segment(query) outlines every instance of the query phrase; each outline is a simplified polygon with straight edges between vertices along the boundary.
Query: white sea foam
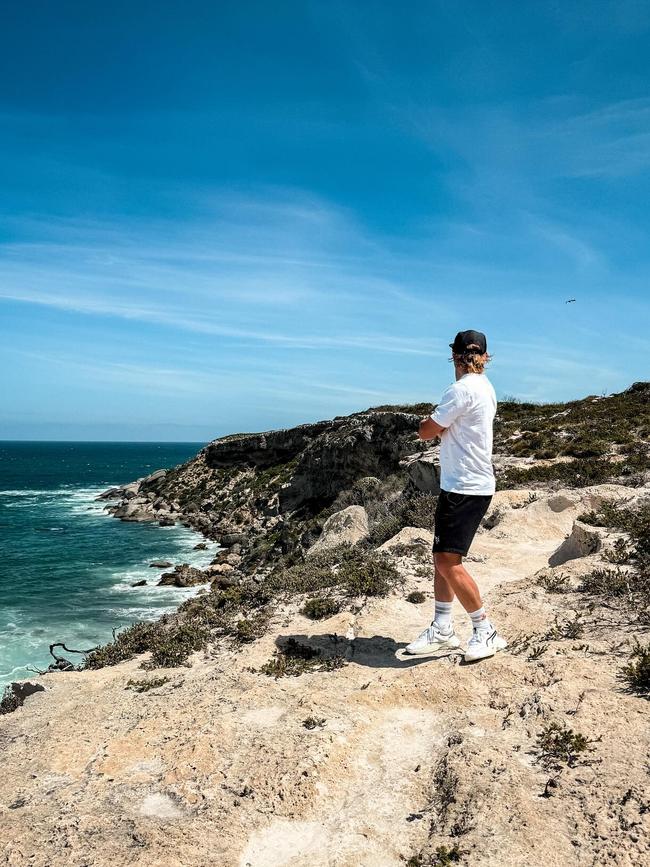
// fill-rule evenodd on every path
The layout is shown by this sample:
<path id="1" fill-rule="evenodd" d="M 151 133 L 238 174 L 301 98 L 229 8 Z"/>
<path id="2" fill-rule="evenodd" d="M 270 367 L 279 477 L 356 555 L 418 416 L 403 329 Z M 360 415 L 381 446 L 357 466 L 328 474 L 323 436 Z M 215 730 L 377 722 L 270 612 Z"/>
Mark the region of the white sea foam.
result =
<path id="1" fill-rule="evenodd" d="M 114 624 L 119 630 L 128 622 L 157 620 L 162 614 L 174 612 L 183 601 L 200 593 L 208 583 L 186 588 L 156 585 L 163 570 L 152 569 L 149 562 L 163 557 L 175 564 L 184 563 L 200 568 L 208 566 L 220 545 L 208 541 L 206 550 L 194 550 L 197 543 L 206 541 L 196 530 L 180 525 L 171 527 L 148 529 L 143 535 L 151 542 L 146 557 L 139 554 L 139 562 L 131 563 L 127 569 L 98 565 L 92 568 L 95 576 L 88 576 L 88 585 L 94 589 L 86 612 L 82 606 L 73 622 L 62 616 L 66 642 L 70 648 L 87 648 L 110 639 L 110 626 Z M 70 528 L 59 523 L 65 515 L 80 516 L 93 522 L 106 520 L 115 521 L 105 510 L 106 502 L 97 499 L 98 495 L 113 485 L 106 484 L 99 486 L 63 486 L 56 488 L 20 490 L 1 489 L 2 508 L 36 508 L 40 499 L 45 508 L 42 531 L 58 533 Z M 35 667 L 43 669 L 51 662 L 47 649 L 50 642 L 62 636 L 57 623 L 49 621 L 46 628 L 17 609 L 4 609 L 0 634 L 0 693 L 3 685 L 13 679 L 30 677 L 34 674 L 20 661 L 31 658 Z M 143 579 L 147 580 L 147 585 L 134 588 L 132 584 Z M 160 549 L 156 551 L 156 538 L 161 540 Z"/>

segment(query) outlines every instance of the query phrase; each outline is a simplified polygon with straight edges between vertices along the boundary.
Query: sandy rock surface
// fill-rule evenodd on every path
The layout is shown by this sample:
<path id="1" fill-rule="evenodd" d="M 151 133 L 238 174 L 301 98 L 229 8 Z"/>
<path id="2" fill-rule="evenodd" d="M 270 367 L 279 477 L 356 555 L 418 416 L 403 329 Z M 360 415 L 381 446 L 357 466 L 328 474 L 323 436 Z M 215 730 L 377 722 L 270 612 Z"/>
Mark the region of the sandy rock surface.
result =
<path id="1" fill-rule="evenodd" d="M 650 739 L 647 702 L 623 692 L 616 675 L 622 661 L 611 648 L 631 638 L 601 621 L 591 622 L 588 640 L 553 640 L 538 659 L 527 648 L 558 619 L 573 617 L 577 594 L 549 594 L 536 583 L 535 573 L 564 573 L 574 580 L 601 560 L 594 552 L 551 567 L 548 561 L 572 533 L 575 520 L 598 499 L 638 494 L 613 485 L 575 492 L 501 492 L 494 497 L 492 527 L 477 534 L 469 566 L 486 592 L 491 615 L 512 648 L 478 665 L 461 665 L 459 653 L 429 658 L 404 658 L 403 648 L 429 621 L 433 604 L 431 578 L 399 544 L 392 555 L 406 579 L 404 586 L 387 598 L 368 601 L 319 623 L 310 622 L 291 607 L 279 612 L 266 636 L 241 651 L 215 646 L 193 658 L 193 667 L 145 672 L 137 660 L 93 672 L 56 674 L 40 679 L 47 689 L 30 696 L 23 707 L 0 719 L 0 864 L 63 867 L 141 865 L 148 867 L 401 867 L 414 856 L 458 843 L 463 863 L 475 865 L 638 865 L 650 862 L 650 803 L 647 761 Z M 340 669 L 275 680 L 255 671 L 273 655 L 277 642 L 292 636 L 344 655 L 348 663 Z M 588 762 L 555 774 L 542 768 L 536 750 L 536 735 L 551 721 L 564 723 L 594 740 Z M 168 676 L 165 684 L 142 694 L 126 688 L 129 680 Z M 405 597 L 412 590 L 423 590 L 430 600 L 421 606 L 408 603 Z M 456 610 L 457 629 L 464 640 L 470 631 L 466 618 Z M 302 724 L 311 716 L 319 722 L 311 731 Z"/>
<path id="2" fill-rule="evenodd" d="M 331 549 L 343 544 L 355 545 L 367 537 L 369 532 L 368 521 L 368 516 L 364 507 L 357 505 L 352 505 L 331 515 L 325 522 L 320 536 L 316 542 L 307 552 L 307 556 L 312 556 Z"/>

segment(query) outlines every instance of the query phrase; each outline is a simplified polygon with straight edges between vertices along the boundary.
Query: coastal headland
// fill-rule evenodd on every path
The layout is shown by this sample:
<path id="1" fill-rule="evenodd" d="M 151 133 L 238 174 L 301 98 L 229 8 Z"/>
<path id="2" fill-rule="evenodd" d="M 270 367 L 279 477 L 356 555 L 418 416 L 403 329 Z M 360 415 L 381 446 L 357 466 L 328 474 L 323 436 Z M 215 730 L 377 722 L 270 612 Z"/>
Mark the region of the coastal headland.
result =
<path id="1" fill-rule="evenodd" d="M 411 660 L 402 648 L 431 619 L 431 521 L 438 491 L 436 448 L 416 441 L 417 421 L 432 405 L 384 407 L 286 430 L 228 436 L 210 443 L 188 462 L 101 495 L 113 520 L 186 523 L 221 545 L 212 563 L 204 569 L 166 568 L 166 583 L 204 585 L 198 594 L 155 623 L 134 624 L 66 671 L 53 671 L 5 695 L 0 723 L 0 865 L 225 865 L 229 867 L 386 867 L 460 864 L 636 865 L 650 858 L 650 803 L 648 796 L 650 626 L 650 383 L 636 383 L 624 392 L 556 405 L 502 401 L 494 437 L 498 489 L 468 559 L 510 649 L 479 665 L 463 665 L 459 653 Z M 454 612 L 463 640 L 469 630 L 459 608 Z"/>

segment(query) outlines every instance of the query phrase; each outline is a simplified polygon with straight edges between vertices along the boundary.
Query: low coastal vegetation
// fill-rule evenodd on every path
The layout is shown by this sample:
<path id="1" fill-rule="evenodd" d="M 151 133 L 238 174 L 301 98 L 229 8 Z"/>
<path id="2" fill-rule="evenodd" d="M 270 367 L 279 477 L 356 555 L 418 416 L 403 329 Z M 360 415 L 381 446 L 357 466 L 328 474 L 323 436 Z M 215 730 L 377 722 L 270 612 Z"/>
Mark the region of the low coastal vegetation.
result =
<path id="1" fill-rule="evenodd" d="M 210 641 L 222 638 L 229 639 L 234 645 L 247 643 L 261 636 L 266 629 L 273 610 L 279 604 L 307 594 L 318 594 L 304 600 L 303 612 L 313 620 L 333 615 L 347 603 L 360 597 L 385 596 L 403 579 L 388 558 L 376 552 L 361 550 L 344 545 L 290 566 L 279 564 L 268 575 L 223 590 L 215 589 L 188 600 L 180 606 L 175 617 L 165 615 L 156 622 L 135 624 L 116 634 L 113 641 L 88 653 L 83 668 L 94 669 L 122 662 L 149 651 L 151 656 L 141 664 L 146 669 L 179 667 L 186 664 L 191 654 L 206 647 Z M 292 674 L 327 668 L 329 663 L 294 643 L 279 651 L 266 673 Z"/>
<path id="2" fill-rule="evenodd" d="M 290 637 L 282 646 L 276 650 L 272 658 L 260 668 L 260 672 L 276 679 L 287 676 L 298 676 L 305 673 L 311 673 L 319 671 L 333 671 L 345 665 L 345 659 L 337 654 L 326 655 L 320 648 L 316 648 Z"/>
<path id="3" fill-rule="evenodd" d="M 614 565 L 610 568 L 598 568 L 583 577 L 581 588 L 583 592 L 602 599 L 619 599 L 633 618 L 642 623 L 650 624 L 650 497 L 631 505 L 607 501 L 603 502 L 597 510 L 581 515 L 579 520 L 590 525 L 626 533 L 627 540 L 619 538 L 612 547 L 604 551 L 605 558 Z"/>
<path id="4" fill-rule="evenodd" d="M 646 698 L 650 698 L 650 644 L 642 645 L 637 641 L 632 650 L 629 661 L 621 670 L 620 675 L 628 690 Z"/>
<path id="5" fill-rule="evenodd" d="M 593 741 L 584 735 L 573 730 L 557 722 L 551 722 L 543 728 L 537 737 L 538 762 L 547 770 L 560 770 L 563 766 L 574 767 L 580 763 L 587 763 L 586 753 L 594 750 Z"/>

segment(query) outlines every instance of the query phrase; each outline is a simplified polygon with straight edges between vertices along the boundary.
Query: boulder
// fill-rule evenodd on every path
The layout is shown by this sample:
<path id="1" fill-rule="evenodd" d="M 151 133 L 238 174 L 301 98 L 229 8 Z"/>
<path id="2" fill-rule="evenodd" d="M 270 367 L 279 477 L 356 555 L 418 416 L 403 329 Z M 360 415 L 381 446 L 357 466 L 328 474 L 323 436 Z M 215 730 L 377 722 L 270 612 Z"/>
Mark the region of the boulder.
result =
<path id="1" fill-rule="evenodd" d="M 158 519 L 159 526 L 175 526 L 176 520 L 169 516 L 163 516 Z"/>
<path id="2" fill-rule="evenodd" d="M 221 545 L 226 546 L 230 546 L 236 544 L 242 544 L 245 540 L 245 534 L 237 532 L 228 532 L 220 536 L 219 541 Z"/>
<path id="3" fill-rule="evenodd" d="M 127 517 L 134 513 L 140 509 L 140 507 L 137 503 L 133 503 L 129 501 L 130 502 L 123 502 L 113 513 L 116 518 L 122 519 Z"/>
<path id="4" fill-rule="evenodd" d="M 134 587 L 146 586 L 148 582 L 144 579 L 131 583 L 131 586 Z"/>
<path id="5" fill-rule="evenodd" d="M 141 480 L 140 484 L 143 486 L 147 486 L 161 479 L 166 475 L 167 471 L 164 469 L 160 469 L 155 471 Z"/>
<path id="6" fill-rule="evenodd" d="M 126 522 L 140 522 L 138 523 L 152 522 L 156 520 L 155 516 L 150 512 L 143 509 L 138 509 L 127 516 L 120 519 Z"/>
<path id="7" fill-rule="evenodd" d="M 165 569 L 173 566 L 173 563 L 167 560 L 155 560 L 150 563 L 150 568 L 160 568 Z"/>
<path id="8" fill-rule="evenodd" d="M 224 590 L 237 585 L 239 583 L 235 577 L 231 575 L 218 575 L 211 583 L 211 589 L 215 590 Z"/>
<path id="9" fill-rule="evenodd" d="M 122 496 L 122 489 L 118 487 L 112 487 L 103 492 L 97 496 L 97 500 L 113 499 Z"/>
<path id="10" fill-rule="evenodd" d="M 224 575 L 232 573 L 234 571 L 234 567 L 227 563 L 222 563 L 218 564 L 209 566 L 204 570 L 206 574 L 210 576 L 217 575 Z"/>
<path id="11" fill-rule="evenodd" d="M 333 514 L 326 520 L 321 534 L 317 541 L 307 552 L 308 557 L 343 544 L 356 545 L 369 535 L 368 517 L 364 507 L 357 505 L 353 505 Z"/>
<path id="12" fill-rule="evenodd" d="M 381 552 L 390 552 L 396 549 L 404 548 L 423 549 L 431 551 L 433 540 L 433 535 L 432 531 L 426 529 L 415 527 L 404 527 L 395 535 L 381 545 L 377 550 Z"/>
<path id="13" fill-rule="evenodd" d="M 208 546 L 206 542 L 200 542 L 194 546 L 194 550 L 206 550 Z"/>
<path id="14" fill-rule="evenodd" d="M 166 586 L 187 587 L 205 583 L 209 580 L 209 576 L 201 570 L 186 564 L 182 564 L 175 567 L 174 571 L 162 574 L 157 586 Z"/>
<path id="15" fill-rule="evenodd" d="M 436 495 L 440 493 L 440 470 L 437 455 L 432 452 L 421 454 L 406 459 L 403 463 L 407 470 L 410 479 L 414 486 L 421 492 Z"/>
<path id="16" fill-rule="evenodd" d="M 604 529 L 588 525 L 576 520 L 573 524 L 572 530 L 570 534 L 549 558 L 549 566 L 558 566 L 570 560 L 590 555 L 599 551 L 603 546 L 604 539 L 608 536 Z"/>
<path id="17" fill-rule="evenodd" d="M 10 689 L 20 702 L 22 704 L 25 700 L 27 698 L 37 692 L 45 691 L 45 687 L 41 684 L 30 681 L 20 681 L 10 683 Z"/>

